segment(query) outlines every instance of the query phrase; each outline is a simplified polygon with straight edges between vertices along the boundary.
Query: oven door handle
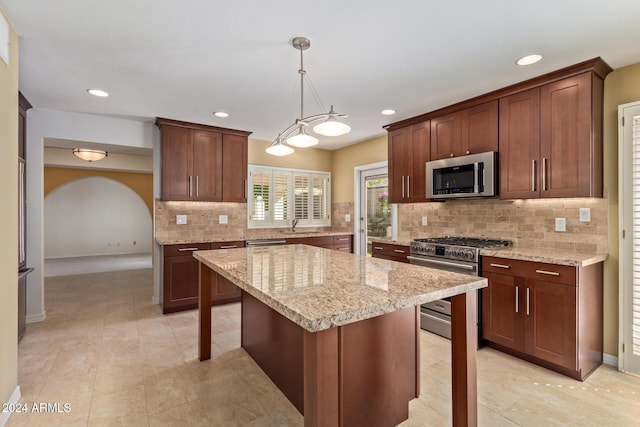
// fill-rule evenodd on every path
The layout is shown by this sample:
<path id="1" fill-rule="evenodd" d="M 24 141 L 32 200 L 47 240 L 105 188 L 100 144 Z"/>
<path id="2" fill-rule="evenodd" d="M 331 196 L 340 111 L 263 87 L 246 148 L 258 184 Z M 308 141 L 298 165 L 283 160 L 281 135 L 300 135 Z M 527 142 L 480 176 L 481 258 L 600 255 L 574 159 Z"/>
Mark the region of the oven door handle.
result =
<path id="1" fill-rule="evenodd" d="M 421 258 L 417 257 L 409 256 L 407 258 L 411 261 L 416 261 L 422 265 L 431 263 L 431 264 L 458 268 L 473 271 L 477 268 L 475 265 L 462 264 L 453 262 L 438 260 Z M 418 265 L 417 263 L 413 265 Z"/>

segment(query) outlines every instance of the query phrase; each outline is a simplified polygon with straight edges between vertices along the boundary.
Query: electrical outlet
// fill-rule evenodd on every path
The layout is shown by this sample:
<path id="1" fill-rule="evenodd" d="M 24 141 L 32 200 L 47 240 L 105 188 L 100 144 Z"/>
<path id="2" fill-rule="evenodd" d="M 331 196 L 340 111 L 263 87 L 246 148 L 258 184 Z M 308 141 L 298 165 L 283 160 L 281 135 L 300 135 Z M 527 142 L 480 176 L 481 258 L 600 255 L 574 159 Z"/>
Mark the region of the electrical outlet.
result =
<path id="1" fill-rule="evenodd" d="M 590 208 L 580 208 L 580 213 L 579 220 L 582 222 L 590 222 Z"/>
<path id="2" fill-rule="evenodd" d="M 428 220 L 427 216 L 423 216 L 421 221 L 422 225 L 423 226 L 427 226 L 428 224 Z"/>
<path id="3" fill-rule="evenodd" d="M 187 224 L 187 215 L 176 215 L 176 224 L 180 225 L 184 225 Z"/>
<path id="4" fill-rule="evenodd" d="M 566 232 L 566 218 L 555 218 L 555 231 L 558 232 Z"/>
<path id="5" fill-rule="evenodd" d="M 345 222 L 351 222 L 351 215 L 349 214 L 345 214 Z"/>
<path id="6" fill-rule="evenodd" d="M 219 224 L 228 224 L 228 216 L 226 215 L 219 215 Z"/>

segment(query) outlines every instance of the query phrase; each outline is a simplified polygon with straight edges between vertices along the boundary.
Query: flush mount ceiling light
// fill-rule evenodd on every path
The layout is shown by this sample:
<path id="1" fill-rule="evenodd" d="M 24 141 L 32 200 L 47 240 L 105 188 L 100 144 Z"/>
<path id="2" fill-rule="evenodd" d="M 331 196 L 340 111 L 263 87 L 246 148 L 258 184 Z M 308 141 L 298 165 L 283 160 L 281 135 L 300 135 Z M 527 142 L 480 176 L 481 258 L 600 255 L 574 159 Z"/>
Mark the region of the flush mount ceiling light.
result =
<path id="1" fill-rule="evenodd" d="M 218 112 L 214 112 L 213 115 L 220 118 L 225 118 L 229 116 L 229 114 L 225 112 L 221 111 L 216 111 Z"/>
<path id="2" fill-rule="evenodd" d="M 73 148 L 73 154 L 80 159 L 89 162 L 99 161 L 108 156 L 108 151 L 96 150 L 89 149 Z"/>
<path id="3" fill-rule="evenodd" d="M 92 95 L 99 97 L 107 97 L 109 96 L 108 92 L 104 91 L 100 89 L 88 89 L 87 92 Z"/>
<path id="4" fill-rule="evenodd" d="M 300 68 L 298 72 L 300 75 L 300 117 L 283 131 L 278 136 L 266 150 L 268 154 L 283 156 L 295 152 L 290 146 L 301 147 L 310 147 L 318 144 L 319 140 L 313 136 L 307 133 L 306 128 L 314 124 L 313 131 L 317 134 L 325 136 L 339 136 L 347 133 L 352 129 L 348 126 L 337 119 L 347 117 L 345 114 L 339 114 L 335 112 L 332 105 L 328 112 L 307 117 L 304 117 L 304 79 L 306 75 L 303 64 L 303 51 L 310 47 L 310 43 L 309 39 L 302 37 L 295 37 L 292 41 L 292 46 L 300 51 Z M 312 91 L 319 105 L 321 105 L 319 98 L 311 86 Z"/>
<path id="5" fill-rule="evenodd" d="M 542 55 L 538 54 L 532 54 L 523 57 L 517 60 L 515 64 L 522 66 L 531 65 L 538 62 L 542 59 Z"/>

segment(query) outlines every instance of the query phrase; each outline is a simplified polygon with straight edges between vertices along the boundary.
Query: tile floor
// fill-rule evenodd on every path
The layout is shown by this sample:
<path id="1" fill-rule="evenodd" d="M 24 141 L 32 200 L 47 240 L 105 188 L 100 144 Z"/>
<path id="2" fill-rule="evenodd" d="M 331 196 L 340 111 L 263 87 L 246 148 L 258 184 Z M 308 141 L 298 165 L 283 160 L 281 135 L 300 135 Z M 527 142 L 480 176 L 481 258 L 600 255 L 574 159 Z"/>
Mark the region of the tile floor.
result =
<path id="1" fill-rule="evenodd" d="M 134 270 L 139 269 L 152 268 L 152 253 L 140 253 L 138 254 L 104 255 L 45 259 L 44 267 L 45 277 L 61 276 L 102 272 L 109 272 L 119 270 Z"/>
<path id="2" fill-rule="evenodd" d="M 70 411 L 58 413 L 34 412 L 12 414 L 7 427 L 104 426 L 301 426 L 302 417 L 239 346 L 240 306 L 236 304 L 212 308 L 214 318 L 212 360 L 200 363 L 197 359 L 197 311 L 192 311 L 163 316 L 158 306 L 151 305 L 152 281 L 151 269 L 46 278 L 45 287 L 47 319 L 41 323 L 28 325 L 26 334 L 19 346 L 19 381 L 24 401 L 31 409 L 33 403 L 70 404 Z M 480 426 L 636 426 L 640 417 L 640 379 L 622 374 L 607 366 L 600 367 L 584 384 L 489 349 L 485 348 L 478 352 L 478 377 L 479 421 Z M 422 395 L 410 403 L 410 419 L 401 426 L 450 426 L 450 346 L 447 340 L 422 332 Z"/>

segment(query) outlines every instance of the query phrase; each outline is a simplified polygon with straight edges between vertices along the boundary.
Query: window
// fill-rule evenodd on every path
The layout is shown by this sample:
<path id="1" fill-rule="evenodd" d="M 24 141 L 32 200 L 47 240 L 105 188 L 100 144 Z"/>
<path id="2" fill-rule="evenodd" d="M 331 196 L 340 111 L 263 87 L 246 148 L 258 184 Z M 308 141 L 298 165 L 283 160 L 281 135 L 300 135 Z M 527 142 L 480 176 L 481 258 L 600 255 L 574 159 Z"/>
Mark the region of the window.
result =
<path id="1" fill-rule="evenodd" d="M 249 165 L 248 228 L 269 227 L 289 227 L 294 219 L 298 219 L 298 226 L 331 226 L 330 207 L 330 173 Z"/>

